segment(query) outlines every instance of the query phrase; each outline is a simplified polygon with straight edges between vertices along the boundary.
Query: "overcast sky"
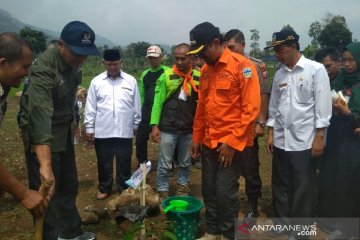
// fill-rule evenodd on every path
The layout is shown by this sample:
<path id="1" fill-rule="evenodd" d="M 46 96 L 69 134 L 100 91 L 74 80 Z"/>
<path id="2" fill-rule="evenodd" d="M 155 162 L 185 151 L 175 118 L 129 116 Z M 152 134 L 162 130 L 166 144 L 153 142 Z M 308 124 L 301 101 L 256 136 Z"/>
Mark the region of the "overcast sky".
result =
<path id="1" fill-rule="evenodd" d="M 239 0 L 136 0 L 24 0 L 0 0 L 0 8 L 2 8 L 23 22 L 43 28 L 60 31 L 67 22 L 74 20 L 82 20 L 91 26 L 95 32 L 122 46 L 134 42 L 143 41 L 151 43 L 160 43 L 172 45 L 184 42 L 189 42 L 189 31 L 196 25 L 204 21 L 208 21 L 219 27 L 223 33 L 233 28 L 237 28 L 243 31 L 247 40 L 247 46 L 250 46 L 250 29 L 257 29 L 260 34 L 260 48 L 264 47 L 266 41 L 271 40 L 272 33 L 279 30 L 285 25 L 290 24 L 300 36 L 300 46 L 302 50 L 311 42 L 308 33 L 310 24 L 316 20 L 321 20 L 327 12 L 344 16 L 350 29 L 353 33 L 353 37 L 360 41 L 360 0 L 253 0 L 247 1 Z"/>

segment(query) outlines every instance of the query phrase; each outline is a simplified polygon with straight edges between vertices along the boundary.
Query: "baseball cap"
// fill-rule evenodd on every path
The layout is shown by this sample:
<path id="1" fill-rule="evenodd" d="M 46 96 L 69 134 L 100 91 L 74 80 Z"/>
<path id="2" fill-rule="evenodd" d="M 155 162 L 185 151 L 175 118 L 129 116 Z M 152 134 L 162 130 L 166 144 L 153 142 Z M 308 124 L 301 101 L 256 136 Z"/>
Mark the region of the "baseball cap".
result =
<path id="1" fill-rule="evenodd" d="M 158 57 L 162 55 L 162 52 L 160 47 L 155 45 L 151 46 L 147 49 L 147 52 L 146 57 Z"/>
<path id="2" fill-rule="evenodd" d="M 80 21 L 73 21 L 66 24 L 61 33 L 61 38 L 67 45 L 71 50 L 73 52 L 76 54 L 85 56 L 90 55 L 98 55 L 99 51 L 94 43 L 95 39 L 95 34 L 93 30 L 85 23 Z"/>
<path id="3" fill-rule="evenodd" d="M 213 39 L 221 37 L 220 30 L 212 24 L 209 22 L 203 22 L 203 23 L 196 25 L 190 32 L 190 47 L 191 45 L 190 51 L 186 54 L 190 55 L 192 54 L 196 54 L 199 52 L 204 48 L 206 44 L 210 43 Z"/>
<path id="4" fill-rule="evenodd" d="M 285 43 L 288 42 L 293 41 L 298 42 L 299 40 L 299 35 L 297 35 L 295 31 L 291 30 L 280 30 L 282 31 L 273 33 L 271 45 L 264 48 L 265 49 L 271 48 Z"/>
<path id="5" fill-rule="evenodd" d="M 103 58 L 105 61 L 109 61 L 111 62 L 113 61 L 117 61 L 121 59 L 120 52 L 118 49 L 106 49 L 103 54 Z"/>

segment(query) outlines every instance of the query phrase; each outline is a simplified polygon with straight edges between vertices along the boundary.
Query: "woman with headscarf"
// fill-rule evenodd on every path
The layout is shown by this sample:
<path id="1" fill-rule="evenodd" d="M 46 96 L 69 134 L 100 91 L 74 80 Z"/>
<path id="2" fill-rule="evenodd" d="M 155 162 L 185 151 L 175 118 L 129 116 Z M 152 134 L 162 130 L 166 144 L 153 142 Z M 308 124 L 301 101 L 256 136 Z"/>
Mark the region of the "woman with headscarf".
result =
<path id="1" fill-rule="evenodd" d="M 319 216 L 323 218 L 332 218 L 332 220 L 327 222 L 328 226 L 332 231 L 337 230 L 338 233 L 350 235 L 359 234 L 354 232 L 354 227 L 338 220 L 340 218 L 360 218 L 360 133 L 360 42 L 354 42 L 346 46 L 342 56 L 342 69 L 340 74 L 332 86 L 336 92 L 341 91 L 343 98 L 339 98 L 333 102 L 333 115 L 331 119 L 327 134 L 327 142 L 324 154 L 324 158 L 321 170 L 319 191 L 320 195 L 319 204 Z"/>

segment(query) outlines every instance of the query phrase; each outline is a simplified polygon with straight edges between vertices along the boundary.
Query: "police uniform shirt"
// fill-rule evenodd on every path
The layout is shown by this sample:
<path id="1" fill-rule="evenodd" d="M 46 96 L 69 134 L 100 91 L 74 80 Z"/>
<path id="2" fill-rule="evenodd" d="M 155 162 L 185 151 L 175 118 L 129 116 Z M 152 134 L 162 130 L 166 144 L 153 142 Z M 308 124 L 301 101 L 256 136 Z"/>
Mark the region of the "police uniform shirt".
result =
<path id="1" fill-rule="evenodd" d="M 260 83 L 260 90 L 262 94 L 270 94 L 271 90 L 270 92 L 268 77 L 268 73 L 267 71 L 266 64 L 260 59 L 258 59 L 247 54 L 244 55 L 249 58 L 256 66 L 256 68 L 258 75 Z"/>

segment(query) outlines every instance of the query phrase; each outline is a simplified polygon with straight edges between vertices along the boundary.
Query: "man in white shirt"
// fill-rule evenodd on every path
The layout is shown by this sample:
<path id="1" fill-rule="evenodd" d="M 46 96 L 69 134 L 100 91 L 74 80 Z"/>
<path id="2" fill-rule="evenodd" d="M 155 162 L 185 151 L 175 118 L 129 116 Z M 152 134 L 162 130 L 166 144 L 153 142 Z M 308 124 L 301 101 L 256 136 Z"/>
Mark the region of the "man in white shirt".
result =
<path id="1" fill-rule="evenodd" d="M 99 191 L 97 194 L 97 199 L 102 200 L 108 197 L 112 193 L 113 175 L 113 159 L 115 154 L 116 160 L 116 182 L 118 191 L 121 192 L 127 188 L 125 181 L 130 178 L 131 172 L 132 140 L 141 120 L 141 109 L 140 98 L 136 79 L 132 76 L 120 70 L 122 62 L 118 49 L 108 49 L 104 51 L 103 61 L 106 71 L 95 77 L 91 82 L 88 93 L 85 109 L 85 118 L 84 123 L 86 130 L 86 136 L 90 141 L 94 141 L 98 164 Z"/>
<path id="2" fill-rule="evenodd" d="M 269 130 L 266 146 L 269 153 L 273 155 L 272 182 L 273 203 L 276 216 L 279 220 L 278 224 L 289 224 L 300 223 L 290 218 L 306 218 L 310 220 L 314 215 L 314 209 L 316 198 L 315 191 L 316 177 L 314 157 L 320 156 L 324 148 L 324 131 L 328 127 L 332 111 L 331 100 L 331 95 L 328 75 L 323 65 L 305 58 L 299 51 L 299 36 L 292 30 L 283 30 L 273 34 L 272 47 L 274 47 L 276 57 L 282 64 L 274 76 L 269 107 L 269 116 L 267 123 Z M 269 236 L 273 236 L 284 233 L 284 231 L 268 231 Z M 297 233 L 291 231 L 289 239 L 297 239 Z M 306 220 L 301 224 L 312 224 Z"/>

